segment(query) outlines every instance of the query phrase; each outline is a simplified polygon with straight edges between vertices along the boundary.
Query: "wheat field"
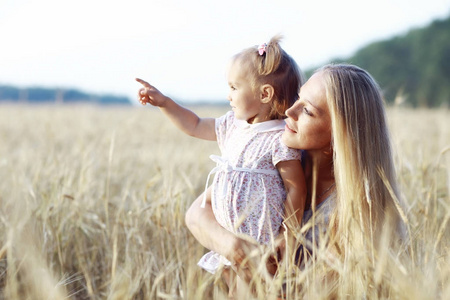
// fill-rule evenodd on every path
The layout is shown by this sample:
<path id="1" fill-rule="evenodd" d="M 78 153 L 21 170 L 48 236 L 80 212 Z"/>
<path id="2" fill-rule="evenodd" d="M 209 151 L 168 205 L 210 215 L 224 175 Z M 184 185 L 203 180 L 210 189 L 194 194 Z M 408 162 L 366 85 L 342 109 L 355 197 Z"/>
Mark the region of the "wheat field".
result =
<path id="1" fill-rule="evenodd" d="M 184 223 L 184 214 L 191 203 L 203 191 L 207 174 L 214 165 L 207 156 L 219 153 L 216 143 L 194 139 L 183 134 L 167 121 L 157 109 L 145 107 L 49 106 L 1 105 L 0 110 L 0 299 L 227 299 L 224 287 L 219 278 L 201 271 L 196 263 L 205 250 L 189 233 Z M 450 299 L 450 112 L 446 110 L 416 110 L 394 106 L 387 111 L 394 145 L 399 182 L 407 208 L 406 213 L 411 240 L 408 246 L 407 259 L 398 259 L 402 254 L 393 253 L 388 262 L 366 270 L 367 276 L 349 276 L 348 280 L 358 286 L 365 299 Z M 327 299 L 329 295 L 316 279 L 325 262 L 318 261 L 314 268 L 304 269 L 287 288 L 285 299 Z M 276 281 L 260 288 L 255 297 L 261 299 L 276 299 L 282 284 Z M 225 108 L 193 108 L 199 115 L 217 117 L 225 113 Z M 354 292 L 343 287 L 337 287 L 339 298 L 352 298 Z"/>

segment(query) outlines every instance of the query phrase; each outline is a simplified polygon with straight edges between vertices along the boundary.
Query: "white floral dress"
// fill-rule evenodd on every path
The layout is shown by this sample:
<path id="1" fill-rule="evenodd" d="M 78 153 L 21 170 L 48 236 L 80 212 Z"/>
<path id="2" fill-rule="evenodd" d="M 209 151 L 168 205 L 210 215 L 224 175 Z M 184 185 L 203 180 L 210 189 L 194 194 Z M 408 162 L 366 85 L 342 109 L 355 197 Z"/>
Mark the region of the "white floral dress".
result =
<path id="1" fill-rule="evenodd" d="M 290 149 L 281 142 L 281 138 L 285 125 L 284 120 L 273 120 L 261 123 L 249 124 L 245 121 L 236 119 L 232 110 L 216 120 L 216 131 L 218 143 L 222 156 L 210 156 L 218 165 L 208 174 L 216 173 L 212 185 L 211 203 L 214 214 L 219 224 L 231 232 L 246 234 L 262 244 L 269 244 L 278 234 L 283 218 L 286 193 L 282 179 L 277 170 L 276 166 L 280 161 L 300 160 L 301 154 L 300 150 Z M 222 265 L 230 265 L 230 262 L 220 255 L 212 251 L 201 257 L 198 265 L 213 274 Z"/>

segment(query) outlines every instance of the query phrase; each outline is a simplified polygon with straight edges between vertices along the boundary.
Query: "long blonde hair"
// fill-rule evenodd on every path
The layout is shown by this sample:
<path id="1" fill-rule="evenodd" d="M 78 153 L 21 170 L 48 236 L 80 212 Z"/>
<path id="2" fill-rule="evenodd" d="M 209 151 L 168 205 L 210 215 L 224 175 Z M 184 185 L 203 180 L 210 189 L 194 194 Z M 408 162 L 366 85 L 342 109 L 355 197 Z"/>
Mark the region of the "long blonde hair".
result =
<path id="1" fill-rule="evenodd" d="M 304 83 L 304 78 L 297 64 L 293 58 L 282 49 L 280 42 L 282 38 L 280 35 L 275 35 L 265 46 L 265 51 L 259 54 L 258 46 L 251 47 L 244 50 L 234 56 L 233 61 L 237 61 L 243 65 L 248 73 L 253 89 L 258 85 L 269 84 L 274 88 L 274 98 L 271 102 L 271 106 L 270 119 L 280 119 L 285 118 L 285 111 L 298 99 L 299 89 Z"/>
<path id="2" fill-rule="evenodd" d="M 333 229 L 334 243 L 341 254 L 347 254 L 352 251 L 367 251 L 374 257 L 382 233 L 386 233 L 387 226 L 392 233 L 392 238 L 403 237 L 401 221 L 401 210 L 389 134 L 382 95 L 379 86 L 368 72 L 354 65 L 340 64 L 335 65 L 331 64 L 323 67 L 319 70 L 325 77 L 326 94 L 332 123 L 332 143 L 334 163 L 334 172 L 336 183 L 336 206 L 330 222 Z"/>

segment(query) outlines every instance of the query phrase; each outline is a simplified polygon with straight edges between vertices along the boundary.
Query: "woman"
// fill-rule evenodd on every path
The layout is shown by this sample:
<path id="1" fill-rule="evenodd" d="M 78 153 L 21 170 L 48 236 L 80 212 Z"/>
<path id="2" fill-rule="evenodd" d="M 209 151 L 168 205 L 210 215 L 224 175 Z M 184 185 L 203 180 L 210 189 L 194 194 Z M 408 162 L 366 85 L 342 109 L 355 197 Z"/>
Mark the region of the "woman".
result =
<path id="1" fill-rule="evenodd" d="M 386 238 L 383 239 L 383 245 L 378 244 L 387 227 L 391 233 L 390 240 L 397 240 L 403 237 L 403 230 L 400 220 L 401 211 L 397 195 L 397 187 L 389 137 L 382 97 L 378 85 L 366 71 L 351 65 L 327 65 L 315 72 L 301 89 L 299 99 L 287 112 L 286 126 L 283 141 L 288 147 L 305 150 L 306 154 L 303 160 L 308 193 L 307 204 L 310 209 L 305 211 L 303 224 L 312 224 L 314 231 L 311 227 L 306 233 L 306 246 L 310 251 L 318 242 L 326 243 L 328 251 L 338 265 L 344 263 L 354 266 L 352 273 L 364 273 L 368 266 L 361 264 L 361 257 L 379 257 L 380 248 L 384 247 Z M 192 204 L 186 215 L 186 223 L 190 231 L 202 245 L 223 255 L 236 264 L 236 268 L 241 269 L 241 275 L 249 279 L 251 275 L 244 270 L 249 264 L 243 265 L 249 253 L 255 246 L 250 242 L 232 234 L 219 226 L 215 220 L 209 205 L 204 209 L 200 208 L 201 197 Z M 351 284 L 356 281 L 345 280 L 345 268 L 341 268 L 338 275 L 340 285 Z M 296 255 L 300 259 L 305 255 Z M 354 290 L 354 286 L 346 290 Z"/>

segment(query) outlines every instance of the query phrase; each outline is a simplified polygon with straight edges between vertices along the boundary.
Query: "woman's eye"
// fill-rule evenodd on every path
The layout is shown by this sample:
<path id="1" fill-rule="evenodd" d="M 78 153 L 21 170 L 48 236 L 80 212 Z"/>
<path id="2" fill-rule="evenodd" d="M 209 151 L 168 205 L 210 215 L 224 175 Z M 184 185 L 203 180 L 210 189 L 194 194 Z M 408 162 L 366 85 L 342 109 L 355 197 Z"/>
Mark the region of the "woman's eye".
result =
<path id="1" fill-rule="evenodd" d="M 310 111 L 305 107 L 304 106 L 303 110 L 305 113 L 306 114 L 310 116 L 312 115 Z"/>

